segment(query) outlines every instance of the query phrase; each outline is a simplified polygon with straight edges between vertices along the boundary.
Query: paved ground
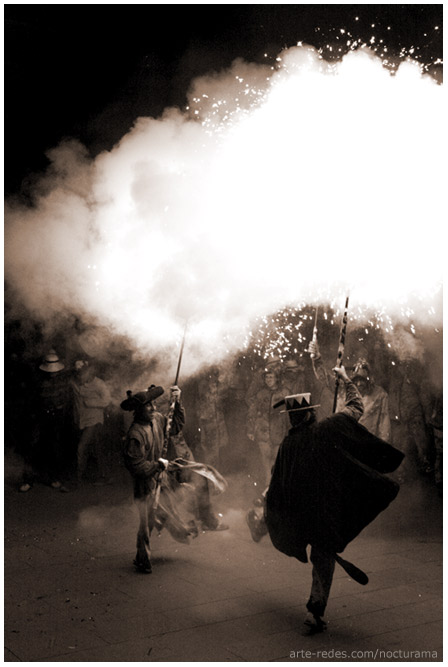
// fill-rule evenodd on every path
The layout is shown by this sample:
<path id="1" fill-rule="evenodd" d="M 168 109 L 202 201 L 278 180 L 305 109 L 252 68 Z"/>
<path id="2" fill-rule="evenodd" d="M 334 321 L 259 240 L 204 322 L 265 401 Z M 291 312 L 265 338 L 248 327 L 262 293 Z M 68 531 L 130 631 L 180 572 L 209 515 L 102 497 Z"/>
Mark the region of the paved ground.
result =
<path id="1" fill-rule="evenodd" d="M 327 615 L 328 633 L 304 638 L 300 632 L 311 579 L 311 568 L 277 552 L 267 538 L 255 545 L 244 522 L 244 510 L 254 495 L 250 480 L 244 476 L 230 478 L 230 491 L 215 501 L 231 528 L 227 532 L 203 533 L 189 545 L 178 544 L 165 532 L 153 539 L 153 575 L 136 574 L 132 567 L 137 520 L 128 477 L 119 474 L 113 487 L 87 487 L 65 495 L 38 484 L 27 494 L 17 493 L 14 479 L 7 476 L 5 489 L 5 661 L 83 662 L 112 661 L 325 661 L 442 661 L 442 503 L 430 485 L 404 486 L 393 506 L 346 549 L 345 555 L 368 573 L 371 581 L 365 588 L 353 582 L 338 565 Z"/>

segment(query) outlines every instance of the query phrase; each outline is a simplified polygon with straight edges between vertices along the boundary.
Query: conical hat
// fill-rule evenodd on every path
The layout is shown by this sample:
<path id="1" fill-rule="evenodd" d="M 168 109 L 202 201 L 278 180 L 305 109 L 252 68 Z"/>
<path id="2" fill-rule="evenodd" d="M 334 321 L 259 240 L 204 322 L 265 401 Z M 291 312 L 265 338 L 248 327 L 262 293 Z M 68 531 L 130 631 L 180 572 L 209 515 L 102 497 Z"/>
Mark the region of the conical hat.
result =
<path id="1" fill-rule="evenodd" d="M 308 410 L 314 408 L 320 407 L 321 404 L 311 405 L 311 393 L 309 392 L 287 396 L 272 407 L 276 408 L 285 405 L 286 409 L 281 412 L 294 412 L 304 410 Z"/>

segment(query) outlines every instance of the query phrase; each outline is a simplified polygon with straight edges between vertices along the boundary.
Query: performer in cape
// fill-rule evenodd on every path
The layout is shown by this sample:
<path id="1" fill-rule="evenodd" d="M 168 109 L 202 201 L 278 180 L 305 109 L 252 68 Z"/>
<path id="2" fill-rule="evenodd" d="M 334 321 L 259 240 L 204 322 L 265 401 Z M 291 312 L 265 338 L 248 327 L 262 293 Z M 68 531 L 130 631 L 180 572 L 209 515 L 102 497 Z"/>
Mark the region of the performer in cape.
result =
<path id="1" fill-rule="evenodd" d="M 255 508 L 249 511 L 247 520 L 253 539 L 258 542 L 264 534 L 269 533 L 273 545 L 282 552 L 304 563 L 308 563 L 307 546 L 311 545 L 310 561 L 313 565 L 311 593 L 306 606 L 308 611 L 304 626 L 304 634 L 313 634 L 325 630 L 326 624 L 323 618 L 330 592 L 336 561 L 359 583 L 365 584 L 369 581 L 365 573 L 338 555 L 397 495 L 400 486 L 382 473 L 393 472 L 401 463 L 404 455 L 387 443 L 373 435 L 357 422 L 364 411 L 362 399 L 357 388 L 347 375 L 344 367 L 340 365 L 333 369 L 338 382 L 344 382 L 346 391 L 345 405 L 342 410 L 321 422 L 317 422 L 310 392 L 285 397 L 276 407 L 284 405 L 290 421 L 291 427 L 278 452 L 269 487 L 265 495 L 264 514 Z"/>

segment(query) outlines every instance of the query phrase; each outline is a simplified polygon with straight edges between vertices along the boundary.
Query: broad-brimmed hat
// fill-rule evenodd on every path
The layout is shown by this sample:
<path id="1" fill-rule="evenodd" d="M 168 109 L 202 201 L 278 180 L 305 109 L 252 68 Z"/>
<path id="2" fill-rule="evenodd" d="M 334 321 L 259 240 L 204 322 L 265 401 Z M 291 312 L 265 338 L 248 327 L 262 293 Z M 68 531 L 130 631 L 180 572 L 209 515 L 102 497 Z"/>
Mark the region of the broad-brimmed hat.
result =
<path id="1" fill-rule="evenodd" d="M 274 371 L 280 367 L 281 367 L 281 358 L 277 356 L 272 356 L 264 360 L 264 372 L 270 372 Z"/>
<path id="2" fill-rule="evenodd" d="M 299 357 L 298 361 L 296 358 L 285 360 L 283 368 L 283 372 L 304 372 L 305 363 L 303 358 Z"/>
<path id="3" fill-rule="evenodd" d="M 284 370 L 296 370 L 300 368 L 300 367 L 296 360 L 294 359 L 289 359 L 291 360 L 286 360 L 284 363 Z"/>
<path id="4" fill-rule="evenodd" d="M 361 378 L 367 381 L 371 381 L 371 374 L 369 365 L 367 361 L 361 358 L 354 366 L 353 371 L 351 375 L 351 379 L 353 380 L 357 378 Z"/>
<path id="5" fill-rule="evenodd" d="M 38 367 L 43 371 L 51 373 L 57 372 L 64 369 L 65 365 L 60 361 L 58 356 L 52 348 L 44 358 L 44 362 Z"/>
<path id="6" fill-rule="evenodd" d="M 286 412 L 293 412 L 305 410 L 311 410 L 309 409 L 320 407 L 320 404 L 311 405 L 311 393 L 309 392 L 302 393 L 288 396 L 276 403 L 273 407 L 276 408 L 285 405 L 285 410 L 280 411 L 283 413 Z"/>
<path id="7" fill-rule="evenodd" d="M 147 390 L 134 394 L 129 389 L 126 393 L 127 397 L 120 405 L 121 408 L 126 411 L 134 411 L 142 407 L 142 406 L 155 400 L 164 393 L 163 387 L 159 386 L 151 385 Z"/>

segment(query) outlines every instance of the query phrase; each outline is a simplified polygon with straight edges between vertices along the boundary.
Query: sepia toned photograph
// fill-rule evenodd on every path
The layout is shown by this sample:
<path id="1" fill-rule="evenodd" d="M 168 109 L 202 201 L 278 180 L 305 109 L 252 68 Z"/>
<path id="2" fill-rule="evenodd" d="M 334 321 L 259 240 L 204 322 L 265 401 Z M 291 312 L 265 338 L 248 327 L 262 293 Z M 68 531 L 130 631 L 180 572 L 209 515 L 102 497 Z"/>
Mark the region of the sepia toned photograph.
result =
<path id="1" fill-rule="evenodd" d="M 445 221 L 446 100 L 443 88 L 443 4 L 12 4 L 4 4 L 4 662 L 262 662 L 443 662 L 443 267 L 446 262 Z"/>

